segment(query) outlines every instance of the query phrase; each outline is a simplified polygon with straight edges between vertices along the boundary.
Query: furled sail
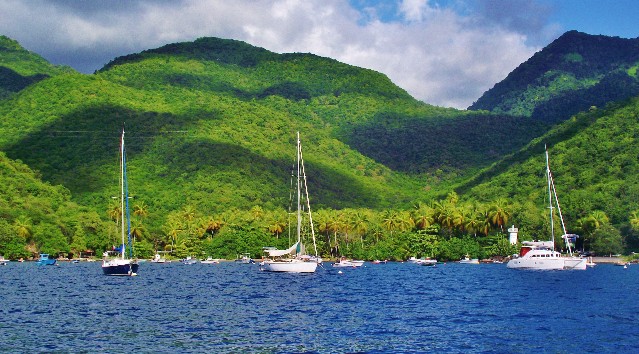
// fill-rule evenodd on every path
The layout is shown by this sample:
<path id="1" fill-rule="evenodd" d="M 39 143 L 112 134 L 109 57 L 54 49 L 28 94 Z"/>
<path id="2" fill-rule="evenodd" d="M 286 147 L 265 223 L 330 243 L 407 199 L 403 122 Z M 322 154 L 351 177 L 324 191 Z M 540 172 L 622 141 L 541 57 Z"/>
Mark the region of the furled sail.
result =
<path id="1" fill-rule="evenodd" d="M 289 248 L 285 250 L 271 249 L 266 249 L 265 251 L 269 256 L 274 257 L 279 257 L 290 254 L 298 253 L 298 247 L 300 243 L 298 242 L 297 242 Z"/>

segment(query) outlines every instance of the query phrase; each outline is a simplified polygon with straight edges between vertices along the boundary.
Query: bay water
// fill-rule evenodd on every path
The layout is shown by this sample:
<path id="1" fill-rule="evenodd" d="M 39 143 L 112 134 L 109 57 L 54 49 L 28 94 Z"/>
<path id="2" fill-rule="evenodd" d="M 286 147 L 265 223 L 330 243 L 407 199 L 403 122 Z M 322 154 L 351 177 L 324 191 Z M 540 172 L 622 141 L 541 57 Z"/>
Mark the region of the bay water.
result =
<path id="1" fill-rule="evenodd" d="M 585 271 L 524 271 L 507 269 L 505 264 L 483 264 L 477 265 L 450 263 L 427 267 L 410 263 L 366 264 L 361 269 L 333 268 L 327 262 L 313 274 L 290 274 L 261 272 L 258 265 L 233 263 L 183 265 L 175 262 L 167 264 L 142 263 L 136 277 L 110 277 L 102 275 L 101 262 L 59 262 L 57 266 L 39 266 L 32 262 L 12 262 L 0 268 L 0 352 L 137 353 L 401 353 L 625 353 L 636 352 L 639 347 L 639 265 L 631 265 L 627 268 L 602 264 Z"/>

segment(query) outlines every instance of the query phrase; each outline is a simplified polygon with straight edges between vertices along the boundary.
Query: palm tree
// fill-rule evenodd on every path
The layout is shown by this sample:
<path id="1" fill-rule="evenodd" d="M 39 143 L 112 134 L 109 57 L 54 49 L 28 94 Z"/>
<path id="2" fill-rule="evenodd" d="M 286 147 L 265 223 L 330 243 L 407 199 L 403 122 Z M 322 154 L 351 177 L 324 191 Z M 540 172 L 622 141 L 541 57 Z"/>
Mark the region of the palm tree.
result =
<path id="1" fill-rule="evenodd" d="M 138 239 L 138 240 L 142 238 L 145 232 L 146 234 L 146 229 L 140 220 L 136 220 L 132 226 L 130 232 L 130 233 L 134 240 Z"/>
<path id="2" fill-rule="evenodd" d="M 178 221 L 174 220 L 169 220 L 167 225 L 166 223 L 165 227 L 165 231 L 168 237 L 171 242 L 171 249 L 173 249 L 173 246 L 177 244 L 179 237 L 180 234 L 183 230 L 183 226 Z"/>
<path id="3" fill-rule="evenodd" d="M 406 211 L 398 212 L 394 210 L 388 210 L 383 213 L 382 219 L 382 226 L 391 233 L 391 238 L 394 231 L 404 231 L 412 227 L 414 223 L 409 212 Z"/>
<path id="4" fill-rule="evenodd" d="M 192 221 L 194 220 L 196 216 L 196 212 L 193 206 L 189 205 L 185 205 L 181 212 L 181 214 L 182 218 L 188 222 Z"/>
<path id="5" fill-rule="evenodd" d="M 423 230 L 429 227 L 435 222 L 434 215 L 435 212 L 433 208 L 424 204 L 420 203 L 415 207 L 416 209 L 413 214 L 413 218 L 418 229 Z"/>
<path id="6" fill-rule="evenodd" d="M 596 210 L 592 212 L 586 217 L 579 219 L 578 222 L 582 228 L 585 232 L 584 237 L 584 250 L 586 242 L 590 242 L 592 246 L 594 236 L 596 231 L 603 226 L 609 224 L 609 220 L 607 216 L 603 211 Z"/>
<path id="7" fill-rule="evenodd" d="M 343 232 L 343 238 L 346 245 L 350 244 L 349 243 L 349 233 L 353 226 L 353 220 L 351 210 L 346 209 L 338 212 L 338 219 L 337 219 L 339 230 Z"/>
<path id="8" fill-rule="evenodd" d="M 382 217 L 381 224 L 384 229 L 390 232 L 392 238 L 393 231 L 397 229 L 397 212 L 393 210 L 385 210 L 387 211 L 383 212 Z"/>
<path id="9" fill-rule="evenodd" d="M 287 223 L 280 220 L 274 220 L 268 228 L 269 232 L 275 234 L 278 239 L 282 232 L 286 229 L 287 225 Z"/>
<path id="10" fill-rule="evenodd" d="M 14 231 L 15 229 L 16 234 L 26 241 L 31 237 L 32 227 L 31 223 L 31 219 L 26 216 L 22 215 L 15 219 L 13 223 Z"/>
<path id="11" fill-rule="evenodd" d="M 116 224 L 119 224 L 122 212 L 121 211 L 121 207 L 120 202 L 113 200 L 109 206 L 108 210 L 107 208 L 107 213 L 110 219 L 116 222 Z"/>
<path id="12" fill-rule="evenodd" d="M 251 214 L 253 218 L 253 221 L 257 221 L 261 219 L 264 213 L 262 207 L 258 206 L 253 206 L 250 211 Z"/>
<path id="13" fill-rule="evenodd" d="M 478 218 L 478 226 L 477 231 L 485 235 L 486 237 L 492 228 L 491 216 L 489 210 L 485 208 L 482 208 L 478 213 L 477 220 Z"/>
<path id="14" fill-rule="evenodd" d="M 480 212 L 475 208 L 468 216 L 465 220 L 464 223 L 464 229 L 470 233 L 472 233 L 474 237 L 477 237 L 477 233 L 480 229 L 482 224 L 481 219 L 482 221 L 482 216 Z"/>
<path id="15" fill-rule="evenodd" d="M 508 209 L 507 202 L 504 198 L 498 198 L 491 206 L 489 211 L 492 224 L 499 227 L 502 233 L 503 231 L 503 226 L 508 223 L 509 218 L 511 214 L 506 210 Z"/>
<path id="16" fill-rule="evenodd" d="M 205 235 L 213 236 L 223 225 L 223 221 L 217 218 L 211 217 L 207 217 L 209 218 L 202 219 L 200 222 L 200 226 L 201 234 L 203 235 L 207 234 Z"/>
<path id="17" fill-rule="evenodd" d="M 368 213 L 362 210 L 357 210 L 353 215 L 353 224 L 354 230 L 360 237 L 360 241 L 363 248 L 363 235 L 368 231 L 369 227 L 369 220 Z"/>
<path id="18" fill-rule="evenodd" d="M 605 212 L 599 210 L 595 210 L 588 216 L 588 220 L 594 228 L 594 230 L 593 231 L 609 223 L 609 219 L 605 213 Z"/>
<path id="19" fill-rule="evenodd" d="M 136 203 L 133 207 L 133 214 L 138 217 L 142 219 L 146 218 L 149 214 L 148 207 L 144 202 L 139 202 L 141 203 Z"/>
<path id="20" fill-rule="evenodd" d="M 439 203 L 436 205 L 437 209 L 436 213 L 439 224 L 444 228 L 452 232 L 455 226 L 456 214 L 457 214 L 456 210 L 456 206 L 450 203 Z"/>
<path id="21" fill-rule="evenodd" d="M 639 211 L 633 211 L 631 214 L 629 222 L 630 222 L 630 224 L 634 230 L 639 230 Z"/>

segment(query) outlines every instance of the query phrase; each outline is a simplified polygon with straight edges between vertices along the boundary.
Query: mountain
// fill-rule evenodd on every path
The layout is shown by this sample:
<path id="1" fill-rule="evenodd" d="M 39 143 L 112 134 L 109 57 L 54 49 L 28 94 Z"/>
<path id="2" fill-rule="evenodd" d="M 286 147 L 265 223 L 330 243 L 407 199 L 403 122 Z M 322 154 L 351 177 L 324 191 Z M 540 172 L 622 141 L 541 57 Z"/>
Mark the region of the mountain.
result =
<path id="1" fill-rule="evenodd" d="M 313 209 L 340 211 L 342 215 L 364 211 L 379 213 L 368 220 L 399 218 L 391 210 L 406 210 L 448 196 L 445 205 L 453 205 L 456 190 L 464 203 L 490 203 L 504 196 L 513 201 L 513 219 L 529 225 L 539 221 L 533 214 L 544 201 L 536 202 L 540 145 L 549 143 L 553 160 L 588 175 L 587 157 L 576 154 L 565 161 L 559 149 L 567 141 L 606 147 L 601 154 L 633 154 L 631 137 L 624 137 L 624 144 L 609 141 L 616 125 L 631 125 L 634 100 L 608 105 L 607 109 L 591 107 L 558 125 L 554 120 L 487 111 L 466 111 L 437 107 L 418 101 L 378 72 L 341 63 L 332 59 L 304 53 L 277 54 L 239 41 L 202 37 L 192 42 L 176 43 L 117 58 L 92 75 L 56 70 L 0 101 L 0 148 L 12 162 L 25 165 L 46 184 L 69 191 L 69 203 L 86 207 L 93 217 L 78 216 L 86 211 L 64 211 L 67 218 L 57 229 L 70 240 L 75 240 L 77 224 L 68 220 L 117 218 L 111 197 L 118 195 L 118 148 L 120 133 L 125 127 L 131 201 L 145 227 L 145 252 L 150 253 L 159 245 L 182 247 L 180 255 L 202 250 L 203 235 L 216 233 L 220 225 L 230 225 L 224 236 L 211 239 L 209 245 L 221 242 L 226 255 L 283 241 L 264 239 L 266 219 L 284 213 L 289 203 L 291 170 L 295 153 L 295 132 L 300 131 Z M 563 193 L 570 202 L 582 204 L 571 216 L 579 217 L 598 208 L 610 208 L 611 217 L 619 224 L 636 205 L 609 186 L 634 185 L 633 179 L 613 170 L 598 170 L 590 183 L 607 192 L 602 194 L 577 183 L 557 181 L 572 188 Z M 112 243 L 111 221 L 98 220 L 77 230 L 93 240 L 86 245 L 98 250 Z M 400 258 L 413 251 L 409 241 L 382 237 L 382 241 L 404 243 L 382 246 L 397 251 L 393 257 Z M 425 232 L 446 233 L 446 238 L 468 231 L 437 225 Z M 331 237 L 322 241 L 333 256 L 341 252 Z M 623 171 L 634 171 L 634 163 L 625 158 L 618 160 Z M 371 227 L 381 234 L 379 223 Z M 350 242 L 348 231 L 341 236 Z M 615 200 L 625 202 L 614 208 Z"/>
<path id="2" fill-rule="evenodd" d="M 60 67 L 52 65 L 39 55 L 28 51 L 19 45 L 19 43 L 5 36 L 0 36 L 0 100 L 4 99 L 32 84 L 40 81 L 48 77 L 54 76 L 64 72 L 73 71 L 68 67 Z"/>
<path id="3" fill-rule="evenodd" d="M 578 112 L 586 111 L 592 107 L 603 107 L 609 102 L 623 100 L 639 95 L 639 78 L 636 73 L 639 66 L 639 39 L 626 39 L 615 37 L 589 35 L 575 31 L 569 31 L 538 52 L 508 75 L 505 79 L 483 94 L 469 109 L 474 110 L 487 110 L 497 113 L 527 116 L 552 124 L 566 120 Z"/>
<path id="4" fill-rule="evenodd" d="M 94 75 L 64 74 L 43 81 L 0 108 L 0 116 L 13 117 L 0 123 L 0 130 L 12 133 L 0 138 L 0 148 L 13 158 L 22 160 L 42 173 L 44 180 L 66 186 L 80 203 L 105 207 L 104 195 L 113 195 L 118 132 L 125 124 L 130 154 L 131 184 L 139 195 L 153 196 L 147 203 L 165 213 L 191 203 L 199 209 L 212 211 L 263 205 L 269 208 L 287 205 L 287 178 L 293 153 L 295 131 L 301 131 L 315 202 L 318 206 L 335 208 L 356 207 L 384 208 L 393 205 L 411 205 L 415 200 L 433 194 L 432 187 L 447 182 L 445 177 L 484 167 L 543 132 L 541 124 L 524 119 L 486 114 L 474 114 L 431 106 L 415 100 L 380 73 L 309 54 L 277 54 L 237 41 L 203 37 L 193 42 L 174 44 L 115 59 Z"/>

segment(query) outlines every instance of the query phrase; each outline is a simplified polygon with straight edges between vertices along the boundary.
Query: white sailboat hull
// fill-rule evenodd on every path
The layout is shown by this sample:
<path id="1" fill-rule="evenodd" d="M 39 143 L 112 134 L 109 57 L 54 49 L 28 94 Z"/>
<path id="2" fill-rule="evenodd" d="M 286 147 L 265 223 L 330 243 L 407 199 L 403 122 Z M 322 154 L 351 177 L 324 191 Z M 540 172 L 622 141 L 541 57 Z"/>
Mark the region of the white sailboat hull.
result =
<path id="1" fill-rule="evenodd" d="M 570 257 L 568 258 L 564 258 L 564 269 L 566 269 L 585 270 L 587 267 L 587 259 L 583 258 L 574 257 Z"/>
<path id="2" fill-rule="evenodd" d="M 574 257 L 558 257 L 536 258 L 522 257 L 524 258 L 519 258 L 511 259 L 507 264 L 507 268 L 520 269 L 545 270 L 586 270 L 586 259 Z"/>
<path id="3" fill-rule="evenodd" d="M 290 260 L 265 260 L 262 265 L 262 270 L 272 272 L 278 272 L 301 273 L 315 273 L 317 266 L 317 262 L 299 260 L 297 259 L 292 259 Z"/>
<path id="4" fill-rule="evenodd" d="M 511 259 L 507 264 L 507 268 L 520 269 L 525 269 L 548 270 L 564 270 L 564 260 L 558 256 L 554 258 L 535 259 L 531 258 L 519 258 Z"/>

